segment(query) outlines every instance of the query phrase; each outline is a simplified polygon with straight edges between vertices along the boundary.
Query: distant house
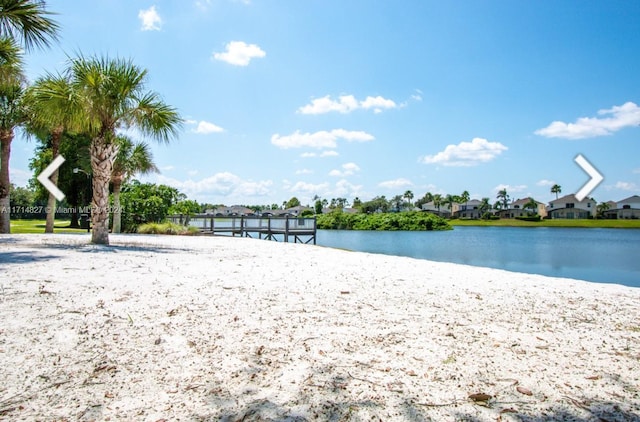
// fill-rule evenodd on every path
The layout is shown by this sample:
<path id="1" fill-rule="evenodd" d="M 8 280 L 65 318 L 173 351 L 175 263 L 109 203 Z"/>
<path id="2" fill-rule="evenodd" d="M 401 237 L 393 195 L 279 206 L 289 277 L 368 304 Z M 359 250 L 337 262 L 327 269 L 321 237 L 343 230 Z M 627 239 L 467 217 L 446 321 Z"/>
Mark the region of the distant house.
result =
<path id="1" fill-rule="evenodd" d="M 531 211 L 535 212 L 543 218 L 547 216 L 547 210 L 544 203 L 536 201 L 537 207 L 534 211 L 529 208 L 524 209 L 526 205 L 530 202 L 532 198 L 526 197 L 528 198 L 519 199 L 514 201 L 510 204 L 508 209 L 503 209 L 498 211 L 497 214 L 500 218 L 509 218 L 524 217 L 528 216 Z"/>
<path id="2" fill-rule="evenodd" d="M 302 213 L 306 211 L 311 211 L 309 212 L 314 213 L 314 209 L 310 207 L 302 206 L 298 206 L 290 208 L 289 208 L 285 210 L 288 216 L 298 216 L 302 214 Z"/>
<path id="3" fill-rule="evenodd" d="M 482 217 L 483 212 L 480 208 L 482 204 L 482 201 L 476 199 L 472 199 L 464 203 L 454 203 L 452 207 L 452 216 L 459 218 L 467 218 L 478 219 Z"/>
<path id="4" fill-rule="evenodd" d="M 608 203 L 610 207 L 604 214 L 605 218 L 620 219 L 640 219 L 640 196 L 635 195 L 630 197 L 614 203 L 615 205 Z"/>
<path id="5" fill-rule="evenodd" d="M 223 206 L 225 207 L 219 207 L 213 210 L 211 213 L 216 216 L 252 216 L 256 213 L 251 209 L 246 207 L 240 206 L 233 206 L 229 207 Z"/>
<path id="6" fill-rule="evenodd" d="M 551 201 L 546 209 L 548 217 L 555 219 L 585 219 L 595 216 L 597 202 L 590 198 L 585 198 L 581 201 L 578 201 L 574 194 L 570 194 L 558 199 Z"/>
<path id="7" fill-rule="evenodd" d="M 445 204 L 440 204 L 440 206 L 436 207 L 433 201 L 422 204 L 421 210 L 427 212 L 446 218 L 451 218 L 451 210 L 449 210 Z"/>

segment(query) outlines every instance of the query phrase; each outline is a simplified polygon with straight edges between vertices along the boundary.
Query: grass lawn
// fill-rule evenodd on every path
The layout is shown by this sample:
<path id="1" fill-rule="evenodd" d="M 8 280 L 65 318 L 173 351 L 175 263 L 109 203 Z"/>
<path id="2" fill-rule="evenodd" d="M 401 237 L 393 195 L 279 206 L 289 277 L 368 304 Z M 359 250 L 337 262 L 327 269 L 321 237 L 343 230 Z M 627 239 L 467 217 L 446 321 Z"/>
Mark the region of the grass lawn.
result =
<path id="1" fill-rule="evenodd" d="M 45 227 L 45 220 L 10 220 L 11 234 L 37 233 L 44 233 Z M 70 222 L 65 220 L 54 220 L 54 233 L 87 233 L 87 229 L 81 229 L 69 228 Z"/>
<path id="2" fill-rule="evenodd" d="M 640 220 L 635 220 L 583 219 L 553 219 L 536 222 L 523 221 L 514 219 L 486 220 L 476 220 L 454 219 L 448 222 L 453 226 L 489 226 L 522 227 L 571 227 L 594 228 L 633 228 L 640 229 Z"/>

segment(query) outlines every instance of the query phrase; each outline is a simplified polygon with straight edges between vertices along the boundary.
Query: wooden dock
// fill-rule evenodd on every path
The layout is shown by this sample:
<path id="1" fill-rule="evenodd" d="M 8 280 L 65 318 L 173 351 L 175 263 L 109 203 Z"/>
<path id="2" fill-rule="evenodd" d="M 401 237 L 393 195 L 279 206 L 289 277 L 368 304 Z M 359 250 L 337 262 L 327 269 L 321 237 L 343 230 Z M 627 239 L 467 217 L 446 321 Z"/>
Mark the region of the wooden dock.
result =
<path id="1" fill-rule="evenodd" d="M 285 217 L 263 216 L 216 216 L 208 214 L 197 214 L 189 217 L 181 215 L 168 216 L 169 220 L 175 223 L 184 224 L 187 220 L 189 226 L 197 227 L 203 235 L 218 235 L 237 236 L 279 241 L 310 244 L 316 244 L 316 217 Z"/>

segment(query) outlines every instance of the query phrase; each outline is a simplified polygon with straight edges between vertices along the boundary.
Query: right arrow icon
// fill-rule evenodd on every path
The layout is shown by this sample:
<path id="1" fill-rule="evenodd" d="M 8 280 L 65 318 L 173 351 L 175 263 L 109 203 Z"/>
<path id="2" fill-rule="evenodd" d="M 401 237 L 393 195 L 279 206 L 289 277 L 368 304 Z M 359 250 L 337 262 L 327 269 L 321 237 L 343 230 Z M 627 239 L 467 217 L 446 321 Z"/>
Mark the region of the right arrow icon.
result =
<path id="1" fill-rule="evenodd" d="M 585 157 L 578 153 L 574 160 L 591 178 L 575 195 L 578 201 L 582 201 L 586 197 L 602 182 L 604 178 L 591 163 L 587 161 Z"/>

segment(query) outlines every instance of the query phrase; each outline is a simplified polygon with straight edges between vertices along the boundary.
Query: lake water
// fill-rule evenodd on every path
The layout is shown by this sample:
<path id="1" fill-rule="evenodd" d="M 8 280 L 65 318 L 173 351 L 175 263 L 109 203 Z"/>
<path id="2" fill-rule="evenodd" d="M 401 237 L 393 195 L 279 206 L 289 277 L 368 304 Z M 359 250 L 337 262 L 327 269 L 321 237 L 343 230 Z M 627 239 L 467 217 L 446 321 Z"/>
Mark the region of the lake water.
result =
<path id="1" fill-rule="evenodd" d="M 322 230 L 317 231 L 317 245 L 369 252 L 464 264 L 558 277 L 564 277 L 604 283 L 617 283 L 640 288 L 640 230 L 556 228 L 474 227 L 456 227 L 451 231 L 415 232 L 400 231 L 396 232 Z"/>

